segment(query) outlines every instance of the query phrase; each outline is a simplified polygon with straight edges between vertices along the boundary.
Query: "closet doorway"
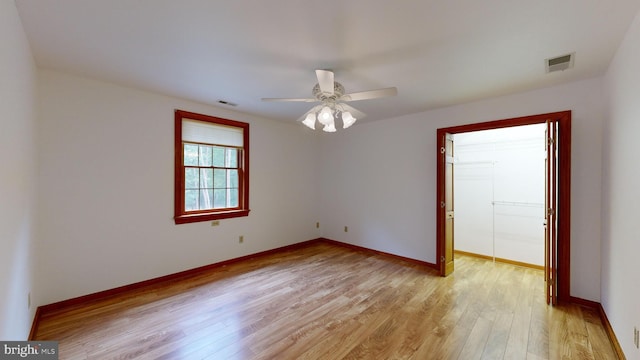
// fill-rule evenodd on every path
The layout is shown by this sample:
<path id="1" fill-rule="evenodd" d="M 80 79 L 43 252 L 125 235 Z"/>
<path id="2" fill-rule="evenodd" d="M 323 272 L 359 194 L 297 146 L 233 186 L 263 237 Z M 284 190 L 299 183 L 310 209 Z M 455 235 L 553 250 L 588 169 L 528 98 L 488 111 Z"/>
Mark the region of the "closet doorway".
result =
<path id="1" fill-rule="evenodd" d="M 537 265 L 545 269 L 547 302 L 555 304 L 558 300 L 569 299 L 570 194 L 571 111 L 566 111 L 438 129 L 437 134 L 438 153 L 437 170 L 437 264 L 444 277 L 455 271 L 454 252 L 457 237 L 460 236 L 460 250 L 493 258 L 508 259 L 514 262 Z M 521 174 L 505 176 L 504 166 L 515 160 L 509 157 L 518 152 L 522 153 L 524 161 L 528 162 L 540 172 L 537 179 L 529 179 Z M 483 216 L 469 222 L 469 210 L 483 211 Z M 507 138 L 498 139 L 488 130 L 496 130 Z M 525 126 L 533 133 L 542 134 L 541 138 L 528 136 Z M 495 155 L 499 147 L 512 154 Z M 460 224 L 457 224 L 456 203 L 460 208 Z M 512 246 L 519 241 L 513 241 L 515 236 L 521 236 L 519 243 L 525 247 Z M 526 187 L 535 187 L 534 191 L 522 192 Z M 487 141 L 478 141 L 483 136 L 493 138 Z M 534 171 L 522 167 L 518 172 Z M 524 139 L 524 143 L 517 144 L 518 137 Z M 509 185 L 510 180 L 522 183 Z M 533 149 L 534 142 L 538 150 L 537 154 Z M 456 181 L 459 188 L 456 192 Z"/>
<path id="2" fill-rule="evenodd" d="M 453 178 L 455 220 L 454 224 L 455 244 L 454 252 L 543 270 L 545 262 L 545 238 L 544 234 L 545 212 L 545 170 L 546 150 L 545 141 L 546 124 L 534 124 L 496 129 L 453 134 L 454 155 Z"/>

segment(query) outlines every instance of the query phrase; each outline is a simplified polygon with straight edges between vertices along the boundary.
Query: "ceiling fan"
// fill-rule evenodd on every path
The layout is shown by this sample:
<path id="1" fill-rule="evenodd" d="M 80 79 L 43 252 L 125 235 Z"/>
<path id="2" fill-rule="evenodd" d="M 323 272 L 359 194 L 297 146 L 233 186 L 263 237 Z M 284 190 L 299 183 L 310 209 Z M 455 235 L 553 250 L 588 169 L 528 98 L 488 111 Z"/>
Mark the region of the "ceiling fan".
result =
<path id="1" fill-rule="evenodd" d="M 335 118 L 341 117 L 343 124 L 343 128 L 348 128 L 359 118 L 364 118 L 365 114 L 347 104 L 345 102 L 373 99 L 397 95 L 397 88 L 393 87 L 352 93 L 346 93 L 342 84 L 334 81 L 334 73 L 329 70 L 316 70 L 316 74 L 318 82 L 312 89 L 313 98 L 262 98 L 262 101 L 275 102 L 320 102 L 320 104 L 315 106 L 308 111 L 298 120 L 311 129 L 315 129 L 316 120 L 322 124 L 324 132 L 335 132 Z"/>

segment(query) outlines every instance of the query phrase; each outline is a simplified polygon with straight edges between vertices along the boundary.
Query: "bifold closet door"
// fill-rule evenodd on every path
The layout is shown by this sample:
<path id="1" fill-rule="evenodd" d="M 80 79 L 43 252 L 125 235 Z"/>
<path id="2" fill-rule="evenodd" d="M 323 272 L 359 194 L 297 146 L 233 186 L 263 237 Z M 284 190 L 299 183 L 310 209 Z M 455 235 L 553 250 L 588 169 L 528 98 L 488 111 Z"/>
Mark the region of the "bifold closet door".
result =
<path id="1" fill-rule="evenodd" d="M 547 120 L 546 125 L 546 155 L 545 178 L 545 221 L 544 225 L 545 229 L 545 291 L 547 304 L 551 304 L 555 305 L 557 302 L 557 200 L 558 196 L 557 191 L 557 179 L 558 175 L 557 164 L 557 158 L 558 128 L 557 121 Z"/>

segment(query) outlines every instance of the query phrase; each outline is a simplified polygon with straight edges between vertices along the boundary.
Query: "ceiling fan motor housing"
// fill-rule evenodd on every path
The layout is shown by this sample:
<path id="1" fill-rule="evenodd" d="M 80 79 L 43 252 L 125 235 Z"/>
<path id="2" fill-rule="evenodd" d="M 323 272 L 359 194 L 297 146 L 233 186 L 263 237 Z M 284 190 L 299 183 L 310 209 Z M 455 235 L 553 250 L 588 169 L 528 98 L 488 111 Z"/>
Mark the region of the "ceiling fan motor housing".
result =
<path id="1" fill-rule="evenodd" d="M 313 96 L 317 99 L 322 102 L 334 102 L 341 98 L 345 91 L 343 85 L 338 82 L 334 82 L 334 90 L 333 94 L 325 93 L 322 92 L 318 83 L 313 87 L 312 92 Z"/>

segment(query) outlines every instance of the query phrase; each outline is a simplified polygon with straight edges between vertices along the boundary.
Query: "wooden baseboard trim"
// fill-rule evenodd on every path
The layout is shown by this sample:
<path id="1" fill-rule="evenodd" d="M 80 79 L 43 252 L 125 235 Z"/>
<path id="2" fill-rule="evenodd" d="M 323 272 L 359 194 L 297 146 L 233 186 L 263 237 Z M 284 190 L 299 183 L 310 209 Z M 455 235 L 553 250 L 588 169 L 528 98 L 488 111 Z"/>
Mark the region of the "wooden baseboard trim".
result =
<path id="1" fill-rule="evenodd" d="M 438 271 L 439 271 L 439 267 L 435 264 L 419 260 L 401 256 L 372 249 L 342 242 L 325 238 L 319 238 L 318 240 L 331 244 L 348 248 L 355 251 L 364 252 L 371 254 L 381 255 L 385 257 L 392 258 L 424 267 Z"/>
<path id="2" fill-rule="evenodd" d="M 252 254 L 215 263 L 167 275 L 154 278 L 118 287 L 81 296 L 45 305 L 39 306 L 36 310 L 29 336 L 29 339 L 33 339 L 37 331 L 40 318 L 45 315 L 52 312 L 65 309 L 88 302 L 100 300 L 114 296 L 120 295 L 126 292 L 150 286 L 154 286 L 166 282 L 171 282 L 198 275 L 215 269 L 221 267 L 253 258 L 266 256 L 281 252 L 290 251 L 309 246 L 321 242 L 344 247 L 357 251 L 371 253 L 397 259 L 431 269 L 439 270 L 436 265 L 430 263 L 383 252 L 341 242 L 324 238 L 318 238 Z"/>
<path id="3" fill-rule="evenodd" d="M 604 328 L 615 352 L 618 357 L 618 359 L 622 360 L 626 360 L 626 357 L 619 343 L 612 327 L 609 321 L 605 311 L 601 304 L 599 302 L 597 308 L 599 311 L 600 317 Z"/>
<path id="4" fill-rule="evenodd" d="M 569 302 L 572 303 L 582 306 L 598 310 L 601 306 L 599 302 L 597 302 L 580 298 L 572 296 L 569 297 Z"/>
<path id="5" fill-rule="evenodd" d="M 110 297 L 122 294 L 129 291 L 166 282 L 170 282 L 194 276 L 221 267 L 249 259 L 259 257 L 270 255 L 275 253 L 289 251 L 309 246 L 322 240 L 320 238 L 310 240 L 252 254 L 215 263 L 171 274 L 150 279 L 118 287 L 85 295 L 45 305 L 39 306 L 36 310 L 29 337 L 29 339 L 33 339 L 37 331 L 40 318 L 45 314 L 74 306 L 80 304 L 92 301 L 101 300 Z"/>
<path id="6" fill-rule="evenodd" d="M 243 256 L 183 271 L 134 283 L 110 289 L 57 302 L 39 307 L 40 311 L 45 313 L 75 305 L 89 301 L 103 299 L 114 295 L 118 295 L 128 291 L 165 282 L 174 281 L 193 276 L 224 266 L 257 257 L 271 255 L 275 253 L 293 250 L 308 246 L 320 240 L 318 238 L 306 241 L 281 247 Z"/>
<path id="7" fill-rule="evenodd" d="M 336 246 L 341 246 L 356 251 L 377 255 L 402 261 L 439 272 L 439 268 L 436 264 L 397 255 L 325 238 L 318 238 L 252 254 L 215 263 L 155 278 L 85 295 L 45 305 L 39 306 L 36 310 L 28 340 L 33 340 L 38 328 L 40 318 L 45 314 L 88 302 L 100 300 L 144 287 L 157 285 L 161 283 L 175 281 L 190 277 L 228 265 L 253 258 L 271 255 L 281 252 L 290 251 L 309 246 L 322 242 Z M 625 359 L 624 355 L 603 309 L 600 303 L 573 297 L 569 297 L 571 302 L 584 306 L 599 309 L 604 326 L 615 350 L 621 359 Z M 482 257 L 482 255 L 472 254 L 464 252 L 455 251 L 465 255 Z"/>
<path id="8" fill-rule="evenodd" d="M 616 354 L 619 360 L 626 360 L 626 358 L 619 343 L 611 325 L 609 321 L 605 311 L 601 304 L 601 303 L 593 301 L 571 296 L 569 298 L 569 302 L 582 306 L 591 308 L 597 310 L 605 331 Z"/>
<path id="9" fill-rule="evenodd" d="M 479 254 L 458 250 L 454 250 L 454 253 L 457 254 L 473 257 L 489 260 L 495 260 L 497 262 L 505 263 L 518 266 L 536 269 L 539 270 L 544 270 L 544 266 L 532 264 L 501 258 L 495 258 L 490 256 Z"/>
<path id="10" fill-rule="evenodd" d="M 34 340 L 34 338 L 38 328 L 40 319 L 41 317 L 41 307 L 37 307 L 34 316 L 28 339 L 30 341 Z"/>

